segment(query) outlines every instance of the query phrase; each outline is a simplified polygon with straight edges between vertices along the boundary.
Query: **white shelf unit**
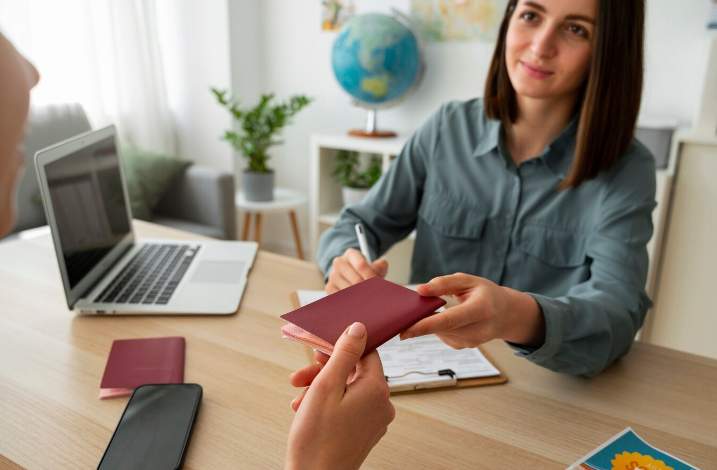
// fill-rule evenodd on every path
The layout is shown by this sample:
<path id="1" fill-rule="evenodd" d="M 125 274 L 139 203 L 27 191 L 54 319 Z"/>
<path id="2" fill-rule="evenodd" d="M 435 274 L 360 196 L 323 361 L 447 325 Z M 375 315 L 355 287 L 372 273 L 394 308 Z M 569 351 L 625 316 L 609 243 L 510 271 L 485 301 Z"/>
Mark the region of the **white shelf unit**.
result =
<path id="1" fill-rule="evenodd" d="M 310 259 L 315 259 L 318 241 L 321 233 L 335 223 L 343 206 L 340 184 L 336 182 L 332 175 L 337 151 L 342 150 L 359 152 L 364 159 L 374 155 L 381 157 L 383 174 L 385 173 L 393 159 L 397 157 L 407 140 L 407 136 L 399 136 L 385 139 L 352 137 L 347 135 L 328 135 L 314 134 L 311 138 L 310 186 L 309 203 Z M 412 236 L 392 248 L 384 257 L 388 259 L 390 268 L 387 278 L 395 282 L 407 283 L 413 245 Z"/>
<path id="2" fill-rule="evenodd" d="M 705 135 L 685 130 L 676 133 L 673 139 L 669 170 L 669 191 L 663 194 L 663 201 L 658 200 L 656 212 L 660 209 L 660 221 L 655 226 L 658 259 L 653 258 L 655 267 L 651 269 L 649 279 L 655 304 L 645 320 L 643 339 L 648 342 L 662 346 L 717 359 L 717 346 L 714 340 L 714 333 L 717 329 L 717 312 L 712 295 L 717 277 L 717 252 L 714 248 L 714 241 L 717 230 L 717 212 L 714 207 L 717 200 L 717 187 L 714 183 L 714 178 L 717 173 L 717 135 Z"/>

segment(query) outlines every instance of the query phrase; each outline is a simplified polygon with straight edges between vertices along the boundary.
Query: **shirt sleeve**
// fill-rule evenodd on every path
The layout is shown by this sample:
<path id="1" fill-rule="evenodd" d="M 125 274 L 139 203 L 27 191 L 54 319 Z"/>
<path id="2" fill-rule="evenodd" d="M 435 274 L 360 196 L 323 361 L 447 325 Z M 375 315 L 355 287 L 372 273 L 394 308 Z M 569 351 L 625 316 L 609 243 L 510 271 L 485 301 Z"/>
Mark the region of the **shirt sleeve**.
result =
<path id="1" fill-rule="evenodd" d="M 330 272 L 333 259 L 342 255 L 349 248 L 359 248 L 354 226 L 357 222 L 364 225 L 371 254 L 374 259 L 380 257 L 394 244 L 409 235 L 416 225 L 418 208 L 421 202 L 426 174 L 426 163 L 436 145 L 443 106 L 431 116 L 428 121 L 417 130 L 407 142 L 399 155 L 391 164 L 388 170 L 370 190 L 362 203 L 345 207 L 341 212 L 338 220 L 335 225 L 324 232 L 320 238 L 317 254 L 317 263 L 327 279 Z"/>
<path id="2" fill-rule="evenodd" d="M 654 159 L 649 155 L 639 154 L 610 180 L 605 183 L 599 219 L 586 247 L 586 256 L 591 259 L 590 279 L 570 288 L 566 295 L 554 298 L 528 292 L 542 308 L 546 324 L 546 336 L 544 344 L 538 350 L 508 343 L 518 354 L 539 365 L 558 372 L 595 376 L 629 351 L 635 336 L 652 304 L 645 291 L 648 263 L 647 244 L 653 233 L 651 213 L 655 206 L 655 194 L 656 188 Z"/>

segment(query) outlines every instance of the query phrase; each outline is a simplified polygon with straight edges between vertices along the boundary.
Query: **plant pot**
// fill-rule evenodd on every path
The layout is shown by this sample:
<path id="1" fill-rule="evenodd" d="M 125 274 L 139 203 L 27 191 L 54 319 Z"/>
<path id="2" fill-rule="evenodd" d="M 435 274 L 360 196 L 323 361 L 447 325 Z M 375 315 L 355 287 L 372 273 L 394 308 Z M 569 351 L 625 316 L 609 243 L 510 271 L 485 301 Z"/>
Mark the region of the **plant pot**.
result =
<path id="1" fill-rule="evenodd" d="M 370 189 L 359 188 L 355 188 L 344 186 L 342 189 L 342 195 L 344 206 L 360 203 L 366 195 Z"/>
<path id="2" fill-rule="evenodd" d="M 242 181 L 245 199 L 248 201 L 257 202 L 268 202 L 273 200 L 274 178 L 274 171 L 262 172 L 254 172 L 245 170 L 242 175 Z"/>

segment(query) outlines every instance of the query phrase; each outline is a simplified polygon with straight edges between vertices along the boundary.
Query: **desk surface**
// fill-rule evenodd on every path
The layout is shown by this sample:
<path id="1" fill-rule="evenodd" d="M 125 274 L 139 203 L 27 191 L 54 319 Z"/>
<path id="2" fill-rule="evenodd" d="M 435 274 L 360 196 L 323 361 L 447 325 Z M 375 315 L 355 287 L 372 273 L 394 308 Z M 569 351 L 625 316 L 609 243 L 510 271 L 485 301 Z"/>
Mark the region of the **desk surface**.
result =
<path id="1" fill-rule="evenodd" d="M 298 288 L 321 289 L 322 277 L 314 264 L 264 252 L 258 255 L 238 314 L 222 317 L 83 317 L 67 311 L 50 236 L 0 243 L 0 455 L 0 468 L 55 469 L 96 468 L 128 399 L 98 400 L 99 384 L 113 339 L 180 335 L 187 338 L 185 380 L 203 385 L 204 397 L 185 464 L 186 469 L 282 468 L 288 430 L 293 416 L 288 404 L 298 393 L 288 382 L 288 374 L 305 365 L 307 357 L 302 345 L 280 339 L 281 315 L 292 309 L 290 293 Z M 392 399 L 398 413 L 386 436 L 368 457 L 364 469 L 518 468 L 563 469 L 629 425 L 646 440 L 704 470 L 717 468 L 717 361 L 637 342 L 630 354 L 595 379 L 558 375 L 517 358 L 505 344 L 495 341 L 484 346 L 510 377 L 504 385 L 399 396 Z M 138 222 L 134 225 L 140 236 L 195 238 L 173 230 Z"/>

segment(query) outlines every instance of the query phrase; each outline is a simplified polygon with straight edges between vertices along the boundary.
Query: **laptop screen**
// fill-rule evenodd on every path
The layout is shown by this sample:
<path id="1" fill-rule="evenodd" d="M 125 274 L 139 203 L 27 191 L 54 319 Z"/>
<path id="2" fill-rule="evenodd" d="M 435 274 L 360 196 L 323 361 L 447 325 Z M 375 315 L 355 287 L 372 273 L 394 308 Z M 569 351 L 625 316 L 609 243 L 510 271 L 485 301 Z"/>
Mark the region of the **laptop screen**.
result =
<path id="1" fill-rule="evenodd" d="M 54 212 L 62 251 L 71 289 L 119 243 L 130 231 L 130 222 L 124 195 L 114 135 L 45 165 L 49 192 Z"/>

